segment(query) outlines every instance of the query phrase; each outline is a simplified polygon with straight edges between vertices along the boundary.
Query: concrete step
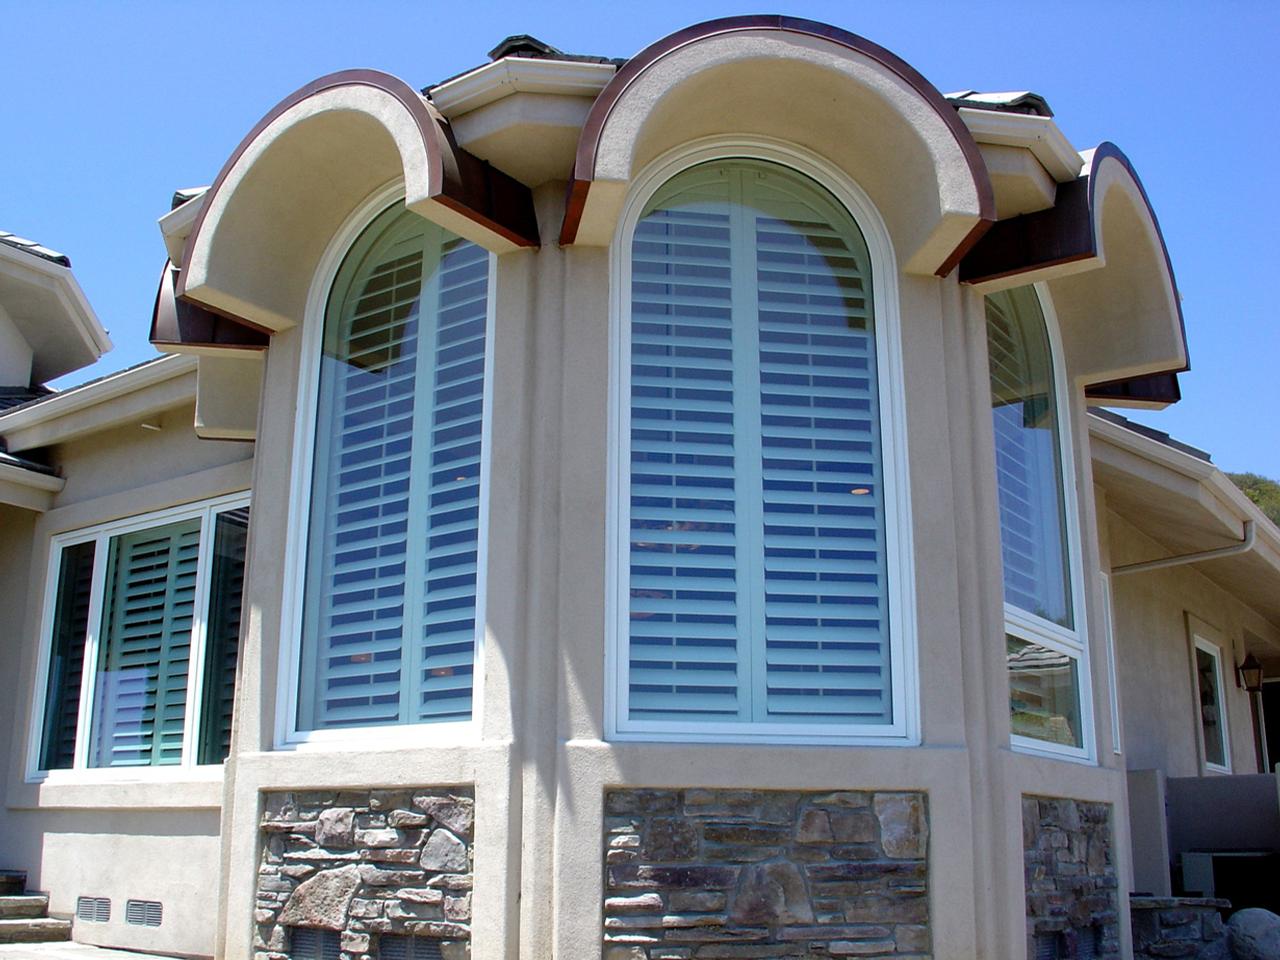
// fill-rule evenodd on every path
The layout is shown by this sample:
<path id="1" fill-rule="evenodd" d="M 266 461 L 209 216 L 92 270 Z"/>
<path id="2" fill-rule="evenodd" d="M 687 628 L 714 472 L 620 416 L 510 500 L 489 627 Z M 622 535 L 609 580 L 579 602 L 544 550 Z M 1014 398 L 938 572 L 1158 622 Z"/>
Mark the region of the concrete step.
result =
<path id="1" fill-rule="evenodd" d="M 10 870 L 0 870 L 0 896 L 20 895 L 25 892 L 27 876 L 24 871 Z"/>
<path id="2" fill-rule="evenodd" d="M 44 918 L 30 918 L 28 919 L 0 919 L 0 944 L 11 943 L 30 943 L 64 941 L 69 941 L 71 936 L 71 925 L 70 921 Z"/>
<path id="3" fill-rule="evenodd" d="M 46 895 L 29 894 L 18 896 L 0 896 L 0 919 L 14 919 L 41 918 L 46 915 L 49 900 Z"/>

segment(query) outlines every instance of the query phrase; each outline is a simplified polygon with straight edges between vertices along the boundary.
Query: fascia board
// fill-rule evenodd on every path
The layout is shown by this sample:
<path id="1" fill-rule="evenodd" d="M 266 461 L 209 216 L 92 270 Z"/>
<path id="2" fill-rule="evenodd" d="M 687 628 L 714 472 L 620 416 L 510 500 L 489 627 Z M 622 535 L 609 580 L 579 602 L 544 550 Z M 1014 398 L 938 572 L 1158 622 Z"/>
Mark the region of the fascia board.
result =
<path id="1" fill-rule="evenodd" d="M 0 245 L 0 268 L 16 279 L 28 282 L 55 295 L 66 316 L 72 321 L 72 328 L 95 359 L 112 349 L 113 345 L 106 330 L 102 325 L 70 268 L 43 259 L 5 245 Z"/>
<path id="2" fill-rule="evenodd" d="M 1026 148 L 1031 152 L 1051 176 L 1059 183 L 1068 182 L 1077 178 L 1084 167 L 1084 160 L 1071 144 L 1052 118 L 962 107 L 957 112 L 977 142 Z"/>
<path id="3" fill-rule="evenodd" d="M 518 92 L 595 98 L 614 75 L 616 68 L 613 64 L 511 57 L 504 57 L 431 89 L 429 96 L 433 104 L 450 120 Z"/>
<path id="4" fill-rule="evenodd" d="M 1087 419 L 1091 438 L 1099 439 L 1198 483 L 1204 494 L 1237 520 L 1242 527 L 1245 520 L 1254 520 L 1257 540 L 1265 542 L 1269 547 L 1273 556 L 1280 556 L 1280 529 L 1216 466 L 1090 414 Z"/>
<path id="5" fill-rule="evenodd" d="M 35 404 L 0 416 L 0 435 L 6 439 L 8 448 L 12 452 L 69 440 L 120 422 L 119 418 L 94 418 L 78 417 L 105 405 L 194 372 L 198 363 L 195 356 L 174 354 L 162 357 L 152 362 L 64 392 Z M 145 410 L 162 409 L 195 395 L 195 381 L 193 376 L 187 389 L 167 392 L 161 406 L 131 404 L 129 412 L 130 416 L 142 415 Z"/>
<path id="6" fill-rule="evenodd" d="M 52 508 L 54 495 L 61 491 L 65 485 L 65 478 L 39 473 L 6 463 L 0 463 L 0 503 L 38 512 L 44 512 Z"/>
<path id="7" fill-rule="evenodd" d="M 208 190 L 158 218 L 157 223 L 161 231 L 169 258 L 178 267 L 182 267 L 182 258 L 186 240 L 194 224 L 208 197 Z"/>

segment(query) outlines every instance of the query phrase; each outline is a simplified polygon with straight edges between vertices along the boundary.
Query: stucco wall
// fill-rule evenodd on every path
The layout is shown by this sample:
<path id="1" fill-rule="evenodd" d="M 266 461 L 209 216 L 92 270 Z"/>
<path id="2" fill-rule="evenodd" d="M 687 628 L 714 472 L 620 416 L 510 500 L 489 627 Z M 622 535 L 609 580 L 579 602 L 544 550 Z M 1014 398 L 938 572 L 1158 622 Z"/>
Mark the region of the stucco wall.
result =
<path id="1" fill-rule="evenodd" d="M 0 866 L 28 870 L 30 887 L 51 893 L 50 913 L 71 916 L 81 895 L 112 899 L 111 921 L 103 924 L 76 922 L 73 936 L 80 941 L 196 955 L 212 955 L 219 879 L 221 768 L 59 772 L 42 781 L 26 779 L 31 711 L 36 688 L 50 538 L 56 534 L 248 488 L 253 445 L 199 441 L 191 431 L 193 408 L 190 404 L 146 418 L 161 430 L 146 430 L 135 424 L 99 432 L 55 447 L 51 458 L 68 479 L 52 510 L 43 514 L 0 508 L 0 609 L 6 611 L 0 645 L 0 730 L 4 730 L 0 822 Z M 157 900 L 164 904 L 164 918 L 159 929 L 125 923 L 127 899 Z"/>
<path id="2" fill-rule="evenodd" d="M 1277 637 L 1277 629 L 1207 578 L 1193 565 L 1113 577 L 1114 630 L 1120 693 L 1124 760 L 1129 770 L 1160 769 L 1170 778 L 1203 775 L 1200 724 L 1188 616 L 1196 618 L 1196 629 L 1221 647 L 1223 691 L 1233 773 L 1258 772 L 1249 695 L 1235 685 L 1234 664 L 1244 659 L 1243 631 L 1268 639 Z M 1106 516 L 1111 566 L 1167 555 L 1167 551 L 1109 509 Z"/>

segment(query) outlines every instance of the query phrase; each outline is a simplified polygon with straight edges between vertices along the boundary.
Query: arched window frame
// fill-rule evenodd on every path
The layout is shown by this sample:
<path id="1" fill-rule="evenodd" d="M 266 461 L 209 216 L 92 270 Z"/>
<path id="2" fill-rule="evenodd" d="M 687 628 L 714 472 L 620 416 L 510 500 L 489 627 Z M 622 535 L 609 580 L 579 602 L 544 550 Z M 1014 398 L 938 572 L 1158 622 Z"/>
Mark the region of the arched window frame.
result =
<path id="1" fill-rule="evenodd" d="M 1044 321 L 1049 347 L 1054 386 L 1053 393 L 1057 422 L 1067 556 L 1066 561 L 1074 629 L 1070 630 L 1004 602 L 1005 633 L 1068 655 L 1078 661 L 1077 695 L 1079 702 L 1082 746 L 1077 748 L 1011 733 L 1011 747 L 1020 752 L 1092 764 L 1096 762 L 1096 737 L 1093 702 L 1083 554 L 1083 541 L 1077 470 L 1075 417 L 1069 385 L 1059 322 L 1046 283 L 1032 285 Z M 1008 688 L 1009 680 L 1007 669 L 1004 683 Z"/>
<path id="2" fill-rule="evenodd" d="M 423 728 L 430 728 L 432 743 L 460 743 L 476 740 L 483 706 L 484 619 L 486 590 L 493 392 L 496 256 L 489 251 L 481 447 L 476 604 L 477 625 L 470 720 L 299 730 L 298 719 L 308 547 L 324 327 L 329 299 L 343 261 L 367 227 L 394 204 L 404 204 L 405 182 L 399 178 L 374 191 L 355 209 L 332 238 L 318 264 L 308 292 L 302 329 L 297 387 L 298 404 L 294 421 L 279 651 L 274 745 L 278 749 L 331 749 L 357 745 L 362 750 L 424 746 Z"/>
<path id="3" fill-rule="evenodd" d="M 897 261 L 887 227 L 870 199 L 857 184 L 815 153 L 768 137 L 706 137 L 675 148 L 652 161 L 633 182 L 610 248 L 611 307 L 606 570 L 605 738 L 620 741 L 783 743 L 908 746 L 920 743 L 919 690 L 914 563 Z M 805 176 L 830 193 L 861 229 L 871 261 L 872 293 L 876 314 L 876 345 L 884 498 L 892 723 L 871 727 L 740 722 L 715 725 L 693 723 L 678 732 L 627 719 L 627 670 L 629 537 L 625 528 L 629 517 L 630 349 L 632 237 L 647 203 L 671 178 L 700 163 L 735 159 L 760 160 L 779 164 Z"/>

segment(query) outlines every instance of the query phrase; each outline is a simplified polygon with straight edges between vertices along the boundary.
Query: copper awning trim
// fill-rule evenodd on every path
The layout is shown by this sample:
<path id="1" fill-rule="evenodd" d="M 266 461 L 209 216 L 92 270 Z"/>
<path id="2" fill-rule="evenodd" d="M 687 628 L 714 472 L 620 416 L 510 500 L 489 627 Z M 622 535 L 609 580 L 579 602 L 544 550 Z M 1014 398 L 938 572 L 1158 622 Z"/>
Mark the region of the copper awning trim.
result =
<path id="1" fill-rule="evenodd" d="M 155 346 L 193 347 L 260 351 L 268 348 L 270 340 L 269 333 L 240 318 L 232 317 L 176 295 L 176 288 L 181 270 L 166 260 L 159 283 L 154 306 L 149 339 Z"/>
<path id="2" fill-rule="evenodd" d="M 745 31 L 774 30 L 827 40 L 869 58 L 895 74 L 925 100 L 952 133 L 968 165 L 978 197 L 979 221 L 936 273 L 944 277 L 996 219 L 994 192 L 976 141 L 955 110 L 927 79 L 895 54 L 865 38 L 839 28 L 808 19 L 774 15 L 753 15 L 717 19 L 694 25 L 656 41 L 624 64 L 595 99 L 581 132 L 567 194 L 566 210 L 559 239 L 562 246 L 574 244 L 595 172 L 598 149 L 605 124 L 620 98 L 641 74 L 662 57 L 689 44 L 723 34 Z"/>
<path id="3" fill-rule="evenodd" d="M 236 163 L 268 126 L 293 107 L 324 91 L 346 86 L 368 86 L 391 96 L 403 105 L 415 124 L 428 158 L 428 198 L 466 217 L 515 246 L 538 247 L 539 236 L 532 195 L 528 187 L 458 146 L 448 121 L 419 93 L 399 78 L 379 71 L 365 69 L 342 71 L 319 78 L 280 101 L 245 136 L 220 170 L 185 242 L 184 263 L 188 263 L 213 202 Z M 185 273 L 178 275 L 177 296 L 180 301 L 185 295 Z M 244 318 L 234 317 L 237 322 L 246 323 Z"/>

